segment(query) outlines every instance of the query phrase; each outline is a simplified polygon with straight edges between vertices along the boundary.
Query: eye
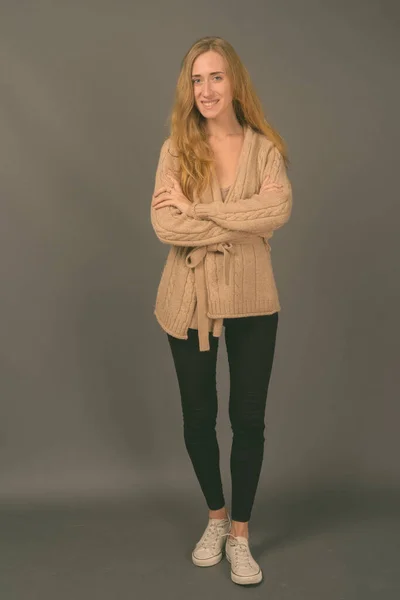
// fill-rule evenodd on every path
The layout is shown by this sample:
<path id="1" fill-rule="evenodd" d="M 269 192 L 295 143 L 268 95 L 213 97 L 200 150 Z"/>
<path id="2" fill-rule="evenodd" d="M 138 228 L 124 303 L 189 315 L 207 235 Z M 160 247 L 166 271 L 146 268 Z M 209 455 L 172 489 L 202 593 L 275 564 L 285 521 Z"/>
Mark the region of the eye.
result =
<path id="1" fill-rule="evenodd" d="M 213 77 L 215 78 L 213 79 L 217 79 L 222 80 L 222 76 L 217 75 Z M 194 83 L 194 84 L 199 81 L 201 81 L 198 78 L 196 79 L 192 79 L 192 83 Z"/>

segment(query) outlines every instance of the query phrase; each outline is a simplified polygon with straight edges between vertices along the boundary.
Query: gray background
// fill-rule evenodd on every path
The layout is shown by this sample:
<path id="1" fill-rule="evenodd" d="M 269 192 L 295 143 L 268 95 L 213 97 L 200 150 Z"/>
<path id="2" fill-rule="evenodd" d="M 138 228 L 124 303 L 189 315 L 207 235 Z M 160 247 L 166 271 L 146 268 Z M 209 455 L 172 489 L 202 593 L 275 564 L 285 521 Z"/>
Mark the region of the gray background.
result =
<path id="1" fill-rule="evenodd" d="M 161 586 L 175 598 L 207 590 L 211 582 L 220 593 L 239 593 L 223 564 L 211 570 L 191 569 L 190 550 L 205 525 L 207 511 L 184 447 L 177 381 L 166 337 L 153 316 L 156 291 L 169 247 L 160 243 L 151 228 L 149 211 L 159 150 L 168 131 L 167 122 L 181 59 L 192 43 L 202 35 L 219 35 L 231 41 L 250 72 L 268 118 L 288 142 L 294 203 L 291 220 L 272 239 L 272 261 L 282 304 L 273 372 L 267 405 L 267 439 L 263 470 L 251 525 L 256 556 L 272 570 L 266 589 L 276 598 L 376 598 L 397 598 L 400 587 L 394 576 L 399 556 L 398 368 L 399 364 L 398 187 L 399 88 L 398 75 L 400 9 L 395 2 L 329 1 L 172 2 L 131 3 L 121 1 L 17 2 L 0 1 L 0 218 L 1 336 L 0 504 L 3 527 L 0 583 L 8 598 L 82 597 L 119 598 L 136 591 L 151 599 Z M 222 336 L 218 360 L 219 418 L 218 429 L 226 495 L 230 501 L 229 456 L 231 436 L 227 410 L 229 383 L 225 344 Z"/>

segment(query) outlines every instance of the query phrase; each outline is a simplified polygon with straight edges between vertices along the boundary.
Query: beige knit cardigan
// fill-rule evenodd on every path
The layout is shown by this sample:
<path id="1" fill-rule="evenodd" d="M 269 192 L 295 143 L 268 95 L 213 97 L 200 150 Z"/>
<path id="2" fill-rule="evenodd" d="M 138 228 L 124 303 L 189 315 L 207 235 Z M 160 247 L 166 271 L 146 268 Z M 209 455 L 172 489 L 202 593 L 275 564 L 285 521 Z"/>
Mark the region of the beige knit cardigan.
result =
<path id="1" fill-rule="evenodd" d="M 292 208 L 292 189 L 281 153 L 267 137 L 246 124 L 244 138 L 234 181 L 223 202 L 214 167 L 211 186 L 199 197 L 195 191 L 189 213 L 182 213 L 177 207 L 167 206 L 157 209 L 151 206 L 151 224 L 160 241 L 171 246 L 159 283 L 154 311 L 157 320 L 164 331 L 179 339 L 188 339 L 188 329 L 197 306 L 199 346 L 200 351 L 209 351 L 209 329 L 216 338 L 221 335 L 224 318 L 228 318 L 271 314 L 281 309 L 272 267 L 269 240 L 275 231 L 288 221 Z M 168 170 L 177 176 L 179 172 L 179 164 L 169 137 L 162 145 L 155 178 L 154 191 L 169 183 L 165 177 Z M 275 182 L 283 185 L 280 191 L 261 191 L 262 182 Z"/>

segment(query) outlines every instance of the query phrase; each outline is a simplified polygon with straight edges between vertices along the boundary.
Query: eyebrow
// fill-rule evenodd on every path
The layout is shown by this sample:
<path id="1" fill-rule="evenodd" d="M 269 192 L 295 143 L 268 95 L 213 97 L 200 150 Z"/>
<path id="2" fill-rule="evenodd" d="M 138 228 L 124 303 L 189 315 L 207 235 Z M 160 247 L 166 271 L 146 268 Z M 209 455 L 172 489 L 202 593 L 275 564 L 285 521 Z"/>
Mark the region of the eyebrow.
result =
<path id="1" fill-rule="evenodd" d="M 220 73 L 224 73 L 224 71 L 217 71 L 215 72 L 211 72 L 210 75 L 215 75 Z M 194 74 L 194 75 L 191 76 L 193 77 L 199 77 L 202 75 L 198 74 Z"/>

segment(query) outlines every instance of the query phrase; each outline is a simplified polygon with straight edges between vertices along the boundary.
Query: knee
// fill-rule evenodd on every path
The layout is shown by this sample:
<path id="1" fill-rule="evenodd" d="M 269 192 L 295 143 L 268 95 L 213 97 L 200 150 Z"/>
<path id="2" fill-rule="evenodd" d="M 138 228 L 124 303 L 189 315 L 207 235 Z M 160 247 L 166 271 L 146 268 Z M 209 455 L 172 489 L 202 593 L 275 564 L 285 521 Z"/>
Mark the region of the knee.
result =
<path id="1" fill-rule="evenodd" d="M 230 418 L 231 428 L 234 436 L 244 438 L 250 441 L 259 441 L 265 439 L 264 432 L 265 434 L 265 418 L 264 411 L 232 411 L 230 414 Z"/>

